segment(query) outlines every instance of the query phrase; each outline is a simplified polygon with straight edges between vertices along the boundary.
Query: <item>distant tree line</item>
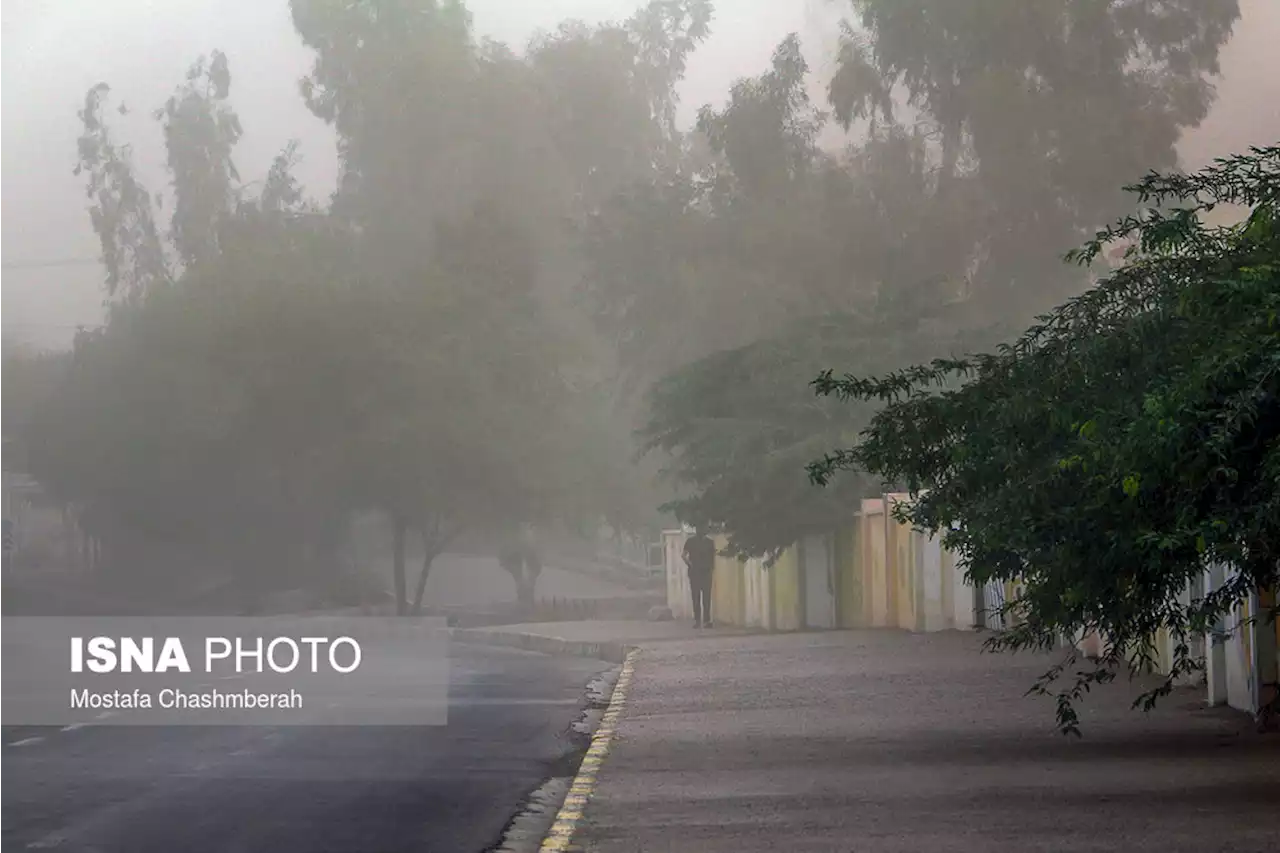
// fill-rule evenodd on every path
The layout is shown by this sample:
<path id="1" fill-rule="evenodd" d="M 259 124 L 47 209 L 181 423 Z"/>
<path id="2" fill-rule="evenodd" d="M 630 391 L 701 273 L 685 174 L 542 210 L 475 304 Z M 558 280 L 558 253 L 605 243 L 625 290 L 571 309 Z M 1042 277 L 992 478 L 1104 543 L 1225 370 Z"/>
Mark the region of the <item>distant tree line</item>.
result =
<path id="1" fill-rule="evenodd" d="M 138 182 L 128 148 L 112 132 L 106 85 L 90 90 L 81 113 L 80 167 L 107 271 L 108 324 L 82 337 L 23 416 L 21 437 L 33 473 L 85 517 L 120 564 L 155 542 L 175 543 L 216 563 L 311 579 L 333 571 L 352 515 L 373 510 L 392 520 L 394 596 L 406 613 L 420 610 L 431 561 L 464 529 L 507 531 L 560 520 L 642 530 L 668 513 L 724 530 L 731 554 L 772 556 L 807 533 L 832 529 L 859 497 L 885 487 L 934 489 L 917 522 L 965 521 L 975 577 L 1027 577 L 1030 612 L 1015 647 L 1082 624 L 1102 625 L 1122 639 L 1168 621 L 1165 593 L 1192 563 L 1140 552 L 1160 581 L 1116 591 L 1091 573 L 1143 548 L 1104 530 L 1145 537 L 1223 559 L 1246 540 L 1201 529 L 1210 515 L 1176 516 L 1199 482 L 1162 478 L 1231 476 L 1205 459 L 1174 475 L 1171 456 L 1111 458 L 1097 430 L 1199 429 L 1223 414 L 1182 384 L 1203 368 L 1175 338 L 1102 400 L 1095 379 L 1121 364 L 1118 338 L 1090 336 L 1068 307 L 1046 322 L 1092 359 L 1024 372 L 1018 333 L 1036 317 L 1090 290 L 1100 271 L 1059 257 L 1133 209 L 1122 189 L 1151 170 L 1175 171 L 1178 135 L 1208 114 L 1219 53 L 1240 13 L 1235 0 L 1103 3 L 851 0 L 825 104 L 810 99 L 811 73 L 796 35 L 781 38 L 769 66 L 679 127 L 676 90 L 714 18 L 709 0 L 653 0 L 621 24 L 565 23 L 518 50 L 476 37 L 464 5 L 448 0 L 292 1 L 293 23 L 316 61 L 299 88 L 308 108 L 337 132 L 342 175 L 331 199 L 313 200 L 292 176 L 298 145 L 282 150 L 261 181 L 244 183 L 232 159 L 241 135 L 225 56 L 202 58 L 159 111 L 172 186 L 161 199 Z M 1144 253 L 1127 268 L 1182 277 L 1116 323 L 1148 328 L 1147 310 L 1201 296 L 1211 268 L 1241 284 L 1234 312 L 1268 305 L 1268 218 L 1258 213 L 1244 231 L 1202 232 L 1168 211 L 1105 237 L 1139 234 Z M 1005 354 L 957 365 L 978 379 L 941 403 L 888 404 L 893 387 L 835 376 L 935 378 L 907 367 L 984 350 Z M 1218 368 L 1203 375 L 1241 395 L 1254 377 L 1264 397 L 1232 411 L 1271 423 L 1270 370 L 1252 362 L 1228 383 Z M 1264 209 L 1268 192 L 1238 162 L 1200 190 Z M 1237 478 L 1241 516 L 1268 505 L 1267 479 Z M 425 559 L 415 572 L 405 565 L 405 537 L 423 538 Z M 1146 185 L 1159 206 L 1186 203 L 1164 183 Z M 1268 331 L 1252 326 L 1239 358 L 1256 357 Z M 1096 537 L 1081 551 L 1062 547 L 1067 531 Z M 1133 498 L 1159 500 L 1156 516 L 1134 515 Z M 842 151 L 819 144 L 833 127 L 846 133 Z M 1045 460 L 1063 463 L 1044 489 Z M 1275 454 L 1265 429 L 1254 452 Z M 1056 478 L 1087 478 L 1071 493 Z"/>

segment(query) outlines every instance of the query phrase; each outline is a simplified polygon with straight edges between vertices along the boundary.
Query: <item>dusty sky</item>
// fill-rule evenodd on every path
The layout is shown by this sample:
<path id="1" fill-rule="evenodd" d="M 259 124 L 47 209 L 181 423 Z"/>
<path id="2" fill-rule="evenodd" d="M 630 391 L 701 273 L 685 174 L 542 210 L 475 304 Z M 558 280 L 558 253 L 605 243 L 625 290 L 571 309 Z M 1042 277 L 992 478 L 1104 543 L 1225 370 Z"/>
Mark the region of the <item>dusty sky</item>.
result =
<path id="1" fill-rule="evenodd" d="M 195 57 L 216 48 L 228 53 L 233 75 L 233 101 L 246 130 L 236 161 L 247 181 L 264 172 L 271 157 L 292 137 L 301 138 L 305 159 L 299 174 L 317 196 L 328 194 L 334 171 L 332 136 L 301 105 L 295 82 L 308 69 L 309 57 L 294 35 L 285 0 L 6 0 L 0 8 L 0 109 L 3 288 L 3 333 L 6 340 L 21 339 L 52 346 L 67 341 L 76 323 L 95 323 L 100 317 L 96 241 L 88 225 L 81 185 L 71 174 L 78 124 L 75 113 L 87 88 L 104 80 L 134 112 L 121 126 L 152 189 L 161 189 L 159 130 L 146 115 L 164 100 Z M 682 94 L 686 114 L 705 102 L 721 102 L 734 79 L 762 71 L 776 43 L 791 30 L 801 32 L 818 76 L 827 64 L 839 7 L 828 0 L 719 0 L 712 38 L 694 58 Z M 1244 15 L 1224 56 L 1219 104 L 1203 127 L 1187 135 L 1182 153 L 1190 166 L 1242 146 L 1280 140 L 1280 61 L 1273 52 L 1280 41 L 1280 0 L 1242 0 Z M 593 21 L 626 17 L 640 0 L 469 0 L 478 32 L 515 44 L 570 17 Z M 89 263 L 36 267 L 32 264 L 85 260 Z"/>

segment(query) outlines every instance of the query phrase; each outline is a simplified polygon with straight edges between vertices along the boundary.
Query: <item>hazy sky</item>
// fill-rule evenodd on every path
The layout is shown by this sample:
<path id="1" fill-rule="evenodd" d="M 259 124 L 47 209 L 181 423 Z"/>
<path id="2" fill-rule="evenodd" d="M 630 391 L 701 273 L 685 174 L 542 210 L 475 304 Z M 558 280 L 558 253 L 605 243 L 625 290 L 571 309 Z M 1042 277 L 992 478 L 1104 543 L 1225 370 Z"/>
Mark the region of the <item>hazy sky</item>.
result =
<path id="1" fill-rule="evenodd" d="M 162 190 L 160 130 L 148 113 L 165 100 L 195 57 L 216 48 L 227 52 L 233 76 L 232 99 L 247 132 L 237 151 L 237 164 L 246 181 L 260 175 L 289 137 L 302 139 L 304 160 L 298 174 L 317 196 L 328 194 L 334 171 L 333 143 L 327 129 L 307 113 L 297 95 L 296 80 L 308 69 L 309 57 L 294 35 L 286 0 L 6 0 L 0 8 L 3 34 L 0 49 L 2 189 L 3 334 L 48 344 L 66 340 L 75 324 L 98 321 L 100 270 L 92 264 L 30 268 L 33 263 L 95 258 L 99 249 L 88 224 L 81 182 L 72 176 L 78 123 L 75 113 L 89 87 L 104 80 L 134 112 L 120 125 L 152 190 Z M 712 38 L 694 58 L 682 93 L 685 110 L 723 99 L 732 80 L 764 70 L 773 47 L 789 31 L 799 31 L 809 47 L 816 72 L 826 64 L 837 9 L 829 0 L 718 0 Z M 1204 127 L 1189 136 L 1182 152 L 1191 164 L 1247 144 L 1280 140 L 1280 63 L 1273 50 L 1280 41 L 1280 0 L 1242 0 L 1245 16 L 1226 51 L 1219 106 Z M 627 17 L 640 0 L 469 0 L 478 32 L 515 44 L 570 17 L 593 21 Z"/>

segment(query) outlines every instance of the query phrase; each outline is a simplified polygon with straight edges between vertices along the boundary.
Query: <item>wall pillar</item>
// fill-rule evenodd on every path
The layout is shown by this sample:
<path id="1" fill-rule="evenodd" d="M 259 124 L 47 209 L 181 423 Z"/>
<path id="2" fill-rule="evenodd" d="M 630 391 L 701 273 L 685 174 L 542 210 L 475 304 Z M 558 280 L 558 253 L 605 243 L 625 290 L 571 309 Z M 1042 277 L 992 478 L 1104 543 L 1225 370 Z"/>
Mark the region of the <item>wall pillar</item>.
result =
<path id="1" fill-rule="evenodd" d="M 1215 706 L 1227 703 L 1228 697 L 1227 665 L 1225 627 L 1224 620 L 1220 617 L 1211 628 L 1210 632 L 1205 638 L 1205 653 L 1207 693 L 1206 700 L 1208 705 Z M 1211 564 L 1204 569 L 1204 590 L 1206 595 L 1222 586 L 1224 581 L 1224 570 L 1220 564 Z"/>

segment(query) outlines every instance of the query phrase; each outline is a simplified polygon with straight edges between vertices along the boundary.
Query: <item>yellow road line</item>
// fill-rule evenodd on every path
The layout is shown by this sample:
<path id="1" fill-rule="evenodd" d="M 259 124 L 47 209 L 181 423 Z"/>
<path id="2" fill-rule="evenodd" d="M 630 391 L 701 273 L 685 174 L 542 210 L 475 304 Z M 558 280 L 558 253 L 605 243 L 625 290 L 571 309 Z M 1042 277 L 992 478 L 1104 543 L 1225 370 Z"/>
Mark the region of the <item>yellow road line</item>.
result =
<path id="1" fill-rule="evenodd" d="M 610 748 L 621 713 L 625 705 L 638 651 L 633 649 L 627 654 L 607 708 L 591 740 L 590 745 L 554 823 L 539 848 L 540 853 L 567 853 L 570 849 L 570 843 L 596 786 L 599 769 Z"/>

